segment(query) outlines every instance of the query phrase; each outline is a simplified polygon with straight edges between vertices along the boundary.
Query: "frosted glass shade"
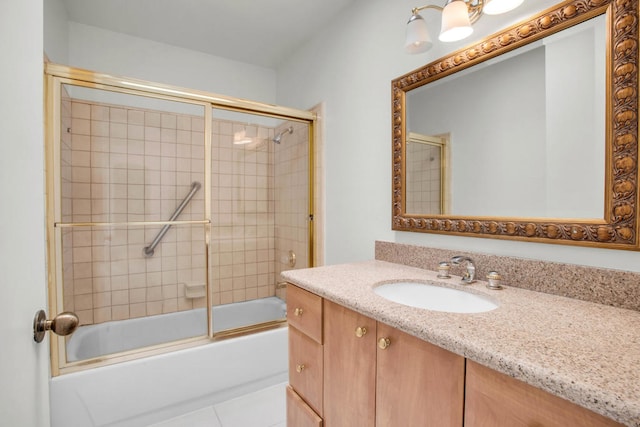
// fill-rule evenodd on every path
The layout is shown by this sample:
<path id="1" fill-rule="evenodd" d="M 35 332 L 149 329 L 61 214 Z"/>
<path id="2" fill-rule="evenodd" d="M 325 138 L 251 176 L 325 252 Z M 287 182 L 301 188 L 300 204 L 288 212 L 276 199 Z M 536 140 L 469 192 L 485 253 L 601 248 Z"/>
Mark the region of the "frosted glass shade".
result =
<path id="1" fill-rule="evenodd" d="M 427 51 L 431 48 L 433 44 L 429 35 L 426 23 L 420 14 L 413 14 L 407 23 L 405 45 L 405 52 L 413 54 L 422 53 Z"/>
<path id="2" fill-rule="evenodd" d="M 470 22 L 468 8 L 466 4 L 463 0 L 455 0 L 445 6 L 442 15 L 442 20 L 441 31 L 439 36 L 439 40 L 445 42 L 451 42 L 461 40 L 469 36 L 473 31 Z"/>
<path id="3" fill-rule="evenodd" d="M 483 8 L 483 13 L 490 15 L 496 15 L 508 12 L 516 8 L 522 4 L 524 0 L 485 0 L 485 4 Z"/>

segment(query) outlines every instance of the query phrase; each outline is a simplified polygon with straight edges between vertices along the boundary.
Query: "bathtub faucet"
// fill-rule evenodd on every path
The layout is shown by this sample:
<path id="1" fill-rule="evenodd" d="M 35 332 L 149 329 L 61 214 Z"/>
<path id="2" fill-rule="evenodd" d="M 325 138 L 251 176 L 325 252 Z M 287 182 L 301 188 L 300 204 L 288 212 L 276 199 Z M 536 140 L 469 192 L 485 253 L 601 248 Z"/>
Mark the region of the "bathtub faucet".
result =
<path id="1" fill-rule="evenodd" d="M 472 259 L 466 256 L 459 255 L 451 258 L 452 265 L 459 265 L 466 261 L 466 271 L 462 278 L 462 282 L 466 284 L 474 283 L 475 279 L 475 266 Z"/>

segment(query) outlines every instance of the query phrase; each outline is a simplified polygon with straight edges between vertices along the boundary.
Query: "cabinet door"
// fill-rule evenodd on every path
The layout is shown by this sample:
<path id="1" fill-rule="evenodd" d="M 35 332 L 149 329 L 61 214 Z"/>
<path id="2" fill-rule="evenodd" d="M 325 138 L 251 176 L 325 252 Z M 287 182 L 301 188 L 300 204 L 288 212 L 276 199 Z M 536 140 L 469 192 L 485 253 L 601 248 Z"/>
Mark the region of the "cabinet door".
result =
<path id="1" fill-rule="evenodd" d="M 291 387 L 287 387 L 286 393 L 287 411 L 287 426 L 294 427 L 322 427 L 322 420 L 295 392 Z"/>
<path id="2" fill-rule="evenodd" d="M 465 416 L 465 427 L 527 427 L 531 426 L 548 427 L 564 427 L 569 426 L 592 427 L 604 427 L 623 426 L 614 421 L 539 389 L 471 361 L 467 361 Z"/>
<path id="3" fill-rule="evenodd" d="M 322 409 L 323 405 L 322 400 L 323 396 L 322 392 L 323 378 L 323 355 L 322 346 L 292 326 L 289 327 L 289 383 L 296 391 L 317 413 L 322 414 Z"/>
<path id="4" fill-rule="evenodd" d="M 388 345 L 384 349 L 378 346 L 377 369 L 376 425 L 380 427 L 395 426 L 444 427 L 453 426 L 460 427 L 463 423 L 465 358 L 426 342 L 382 323 L 378 323 L 378 339 L 388 339 Z"/>
<path id="5" fill-rule="evenodd" d="M 376 321 L 329 301 L 324 300 L 324 369 L 325 373 L 324 390 L 324 407 L 323 416 L 326 427 L 373 427 L 375 423 L 375 389 L 376 357 Z"/>

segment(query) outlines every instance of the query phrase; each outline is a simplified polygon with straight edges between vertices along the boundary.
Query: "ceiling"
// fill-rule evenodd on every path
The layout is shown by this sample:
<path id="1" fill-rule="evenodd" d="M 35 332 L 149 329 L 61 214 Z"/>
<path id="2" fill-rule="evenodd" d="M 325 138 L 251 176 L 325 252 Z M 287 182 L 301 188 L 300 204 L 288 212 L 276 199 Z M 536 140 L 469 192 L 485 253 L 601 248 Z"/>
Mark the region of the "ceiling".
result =
<path id="1" fill-rule="evenodd" d="M 69 20 L 109 30 L 260 66 L 274 68 L 290 54 L 317 33 L 341 11 L 356 1 L 354 0 L 107 0 L 61 0 L 67 10 Z"/>

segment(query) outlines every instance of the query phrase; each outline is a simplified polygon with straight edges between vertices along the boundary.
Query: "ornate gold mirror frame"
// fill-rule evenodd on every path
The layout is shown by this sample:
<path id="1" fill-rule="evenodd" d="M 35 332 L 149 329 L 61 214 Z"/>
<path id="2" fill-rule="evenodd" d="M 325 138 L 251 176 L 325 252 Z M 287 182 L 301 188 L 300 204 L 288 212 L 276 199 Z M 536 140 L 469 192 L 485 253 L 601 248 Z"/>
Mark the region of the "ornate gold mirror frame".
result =
<path id="1" fill-rule="evenodd" d="M 392 81 L 392 230 L 437 233 L 590 246 L 619 249 L 638 250 L 640 245 L 638 234 L 638 51 L 638 0 L 568 0 L 486 39 L 426 65 Z M 579 23 L 603 13 L 607 13 L 607 85 L 604 220 L 456 216 L 452 215 L 437 215 L 431 216 L 407 214 L 405 208 L 406 199 L 405 170 L 406 110 L 405 99 L 408 91 L 462 70 Z"/>

